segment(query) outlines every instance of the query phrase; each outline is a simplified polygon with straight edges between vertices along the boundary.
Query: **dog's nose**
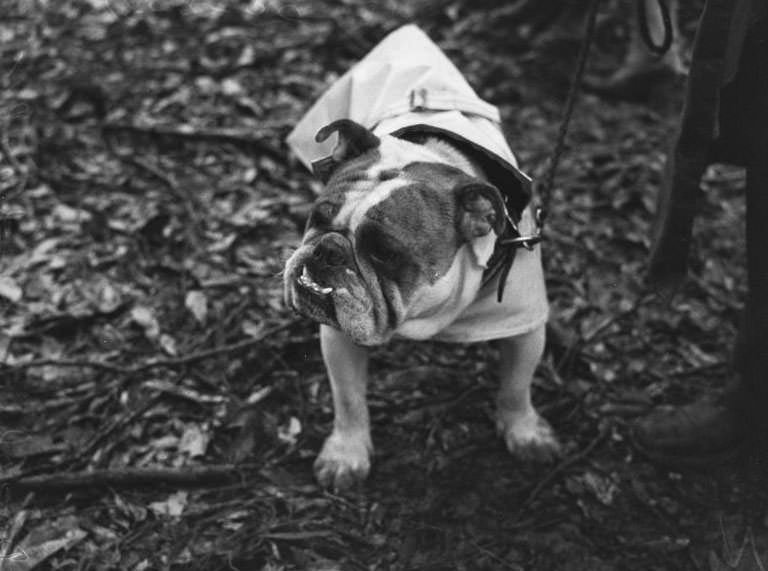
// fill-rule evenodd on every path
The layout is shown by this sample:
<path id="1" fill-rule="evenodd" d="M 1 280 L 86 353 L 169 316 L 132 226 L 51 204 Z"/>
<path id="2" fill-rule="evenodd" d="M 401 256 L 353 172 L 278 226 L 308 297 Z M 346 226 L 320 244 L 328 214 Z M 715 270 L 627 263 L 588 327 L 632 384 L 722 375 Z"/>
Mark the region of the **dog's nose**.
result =
<path id="1" fill-rule="evenodd" d="M 334 233 L 325 235 L 315 247 L 313 254 L 313 259 L 317 262 L 327 266 L 338 267 L 346 264 L 348 257 L 343 242 L 344 238 L 340 235 Z"/>

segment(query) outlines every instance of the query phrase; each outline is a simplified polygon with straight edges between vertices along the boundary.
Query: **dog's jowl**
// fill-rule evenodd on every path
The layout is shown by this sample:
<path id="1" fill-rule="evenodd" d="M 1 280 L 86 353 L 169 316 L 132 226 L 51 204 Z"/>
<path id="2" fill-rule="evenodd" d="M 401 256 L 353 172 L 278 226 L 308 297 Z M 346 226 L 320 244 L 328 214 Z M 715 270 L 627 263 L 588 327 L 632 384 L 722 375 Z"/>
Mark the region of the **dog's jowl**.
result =
<path id="1" fill-rule="evenodd" d="M 314 466 L 320 483 L 342 489 L 367 477 L 372 449 L 366 397 L 368 347 L 385 343 L 393 337 L 461 342 L 498 341 L 500 346 L 500 387 L 497 399 L 497 426 L 510 451 L 523 458 L 550 458 L 558 452 L 558 443 L 548 423 L 533 409 L 530 393 L 532 377 L 542 353 L 548 308 L 538 247 L 511 249 L 499 239 L 532 234 L 536 228 L 529 207 L 529 180 L 519 169 L 499 126 L 498 109 L 481 100 L 439 49 L 415 26 L 406 26 L 392 33 L 326 92 L 295 128 L 287 140 L 301 160 L 325 182 L 325 188 L 313 206 L 302 243 L 285 265 L 285 294 L 287 305 L 320 323 L 321 347 L 332 389 L 335 416 L 333 428 Z"/>

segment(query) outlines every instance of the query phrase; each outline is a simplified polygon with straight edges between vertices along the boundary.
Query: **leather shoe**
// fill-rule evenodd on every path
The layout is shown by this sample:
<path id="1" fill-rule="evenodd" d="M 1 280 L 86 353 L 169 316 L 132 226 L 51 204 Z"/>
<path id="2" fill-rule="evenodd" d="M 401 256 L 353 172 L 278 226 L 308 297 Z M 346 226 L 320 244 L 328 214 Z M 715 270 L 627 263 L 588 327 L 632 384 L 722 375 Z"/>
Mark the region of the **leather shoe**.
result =
<path id="1" fill-rule="evenodd" d="M 734 409 L 724 404 L 702 401 L 698 401 L 684 406 L 660 409 L 643 418 L 634 425 L 631 435 L 634 445 L 642 453 L 651 459 L 670 466 L 702 466 L 719 464 L 733 460 L 743 452 L 745 440 L 741 424 Z"/>

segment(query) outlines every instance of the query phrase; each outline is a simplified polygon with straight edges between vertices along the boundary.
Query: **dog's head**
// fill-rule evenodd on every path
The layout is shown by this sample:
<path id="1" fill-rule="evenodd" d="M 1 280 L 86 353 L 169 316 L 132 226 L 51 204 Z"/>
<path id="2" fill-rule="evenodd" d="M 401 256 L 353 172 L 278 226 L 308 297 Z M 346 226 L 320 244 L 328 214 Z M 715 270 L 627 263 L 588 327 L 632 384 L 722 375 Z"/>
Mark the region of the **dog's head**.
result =
<path id="1" fill-rule="evenodd" d="M 505 225 L 504 204 L 497 188 L 449 164 L 444 157 L 425 147 L 390 136 L 379 137 L 366 128 L 350 120 L 338 120 L 318 131 L 318 142 L 337 132 L 338 142 L 331 156 L 323 162 L 320 174 L 327 184 L 311 210 L 302 244 L 286 263 L 284 282 L 286 304 L 310 318 L 343 330 L 356 342 L 363 345 L 381 344 L 396 334 L 417 338 L 429 337 L 451 321 L 472 301 L 480 285 L 483 267 Z"/>

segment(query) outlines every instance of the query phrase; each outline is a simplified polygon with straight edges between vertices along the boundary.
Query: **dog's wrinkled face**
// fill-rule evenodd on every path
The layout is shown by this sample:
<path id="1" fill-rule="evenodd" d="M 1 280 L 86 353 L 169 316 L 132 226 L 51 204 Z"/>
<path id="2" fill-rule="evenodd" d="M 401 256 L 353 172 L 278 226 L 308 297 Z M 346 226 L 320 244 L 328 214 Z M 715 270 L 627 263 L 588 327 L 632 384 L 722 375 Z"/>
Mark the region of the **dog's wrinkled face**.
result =
<path id="1" fill-rule="evenodd" d="M 301 246 L 286 263 L 285 292 L 287 305 L 315 320 L 343 330 L 358 344 L 373 345 L 385 342 L 395 334 L 418 338 L 430 336 L 452 319 L 472 300 L 480 284 L 483 260 L 487 258 L 504 223 L 503 207 L 498 189 L 454 167 L 428 148 L 388 136 L 380 139 L 362 127 L 346 121 L 339 129 L 339 143 L 332 156 L 336 164 L 323 192 L 313 206 Z M 466 283 L 468 267 L 472 283 Z"/>

